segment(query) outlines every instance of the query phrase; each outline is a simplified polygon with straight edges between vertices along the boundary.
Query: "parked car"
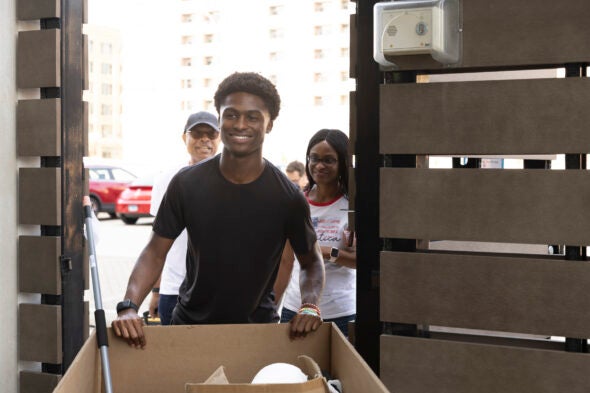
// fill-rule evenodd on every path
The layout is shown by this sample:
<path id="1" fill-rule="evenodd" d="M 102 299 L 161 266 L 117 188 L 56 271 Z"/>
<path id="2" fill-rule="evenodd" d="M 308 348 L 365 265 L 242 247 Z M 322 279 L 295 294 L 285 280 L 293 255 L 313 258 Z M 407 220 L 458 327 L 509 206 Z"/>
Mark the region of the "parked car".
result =
<path id="1" fill-rule="evenodd" d="M 126 224 L 134 224 L 142 217 L 151 217 L 150 213 L 151 197 L 154 179 L 154 175 L 149 175 L 147 176 L 138 178 L 128 185 L 121 193 L 117 201 L 115 210 L 118 217 Z"/>
<path id="2" fill-rule="evenodd" d="M 86 165 L 89 171 L 89 194 L 93 208 L 96 214 L 100 212 L 107 212 L 112 218 L 116 217 L 115 210 L 115 205 L 120 193 L 137 177 L 134 174 L 120 167 L 105 165 L 93 165 Z"/>

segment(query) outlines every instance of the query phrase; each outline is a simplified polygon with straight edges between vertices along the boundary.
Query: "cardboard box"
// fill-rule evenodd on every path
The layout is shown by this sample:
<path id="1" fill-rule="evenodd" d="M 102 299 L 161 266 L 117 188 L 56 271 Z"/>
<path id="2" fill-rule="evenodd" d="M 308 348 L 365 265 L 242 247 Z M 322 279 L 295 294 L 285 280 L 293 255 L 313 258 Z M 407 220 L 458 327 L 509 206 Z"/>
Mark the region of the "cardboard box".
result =
<path id="1" fill-rule="evenodd" d="M 314 359 L 322 369 L 341 381 L 345 393 L 377 393 L 389 392 L 352 346 L 333 324 L 323 324 L 318 330 L 304 339 L 291 341 L 288 336 L 289 325 L 285 324 L 250 324 L 242 325 L 150 326 L 145 327 L 147 344 L 144 350 L 132 349 L 123 340 L 114 337 L 109 328 L 109 356 L 114 392 L 138 393 L 185 392 L 185 383 L 202 383 L 222 364 L 225 368 L 228 380 L 234 382 L 235 392 L 250 392 L 253 390 L 240 390 L 239 384 L 248 384 L 259 369 L 271 363 L 280 362 L 296 364 L 298 355 L 307 355 Z M 95 336 L 93 334 L 84 345 L 53 393 L 100 393 L 102 389 L 102 377 L 101 362 Z"/>

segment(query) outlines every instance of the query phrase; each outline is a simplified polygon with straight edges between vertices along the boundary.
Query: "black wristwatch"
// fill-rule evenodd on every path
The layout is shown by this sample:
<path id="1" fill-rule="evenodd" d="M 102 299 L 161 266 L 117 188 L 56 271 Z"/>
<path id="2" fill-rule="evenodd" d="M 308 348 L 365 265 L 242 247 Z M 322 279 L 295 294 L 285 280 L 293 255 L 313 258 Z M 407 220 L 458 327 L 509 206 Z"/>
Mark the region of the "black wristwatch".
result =
<path id="1" fill-rule="evenodd" d="M 335 262 L 339 255 L 339 249 L 335 247 L 332 247 L 331 249 L 329 261 L 331 262 Z"/>
<path id="2" fill-rule="evenodd" d="M 131 308 L 135 310 L 135 312 L 138 312 L 138 309 L 139 307 L 129 299 L 125 299 L 124 301 L 120 302 L 117 304 L 116 309 L 117 313 L 121 313 L 120 312 L 125 310 Z"/>

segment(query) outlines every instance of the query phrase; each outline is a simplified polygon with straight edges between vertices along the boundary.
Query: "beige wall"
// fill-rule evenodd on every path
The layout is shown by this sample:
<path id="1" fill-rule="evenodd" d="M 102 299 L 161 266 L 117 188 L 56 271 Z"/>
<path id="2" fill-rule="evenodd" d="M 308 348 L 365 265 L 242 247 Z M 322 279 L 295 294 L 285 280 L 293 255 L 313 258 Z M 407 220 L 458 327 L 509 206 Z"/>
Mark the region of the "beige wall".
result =
<path id="1" fill-rule="evenodd" d="M 16 34 L 17 30 L 15 12 L 16 0 L 0 1 L 0 54 L 0 89 L 0 166 L 1 170 L 0 183 L 0 243 L 0 290 L 2 294 L 0 298 L 0 307 L 2 317 L 0 319 L 0 379 L 3 392 L 16 392 L 18 379 L 17 340 L 17 240 L 17 203 L 16 199 L 17 191 L 17 171 L 15 134 L 16 82 L 15 72 Z"/>

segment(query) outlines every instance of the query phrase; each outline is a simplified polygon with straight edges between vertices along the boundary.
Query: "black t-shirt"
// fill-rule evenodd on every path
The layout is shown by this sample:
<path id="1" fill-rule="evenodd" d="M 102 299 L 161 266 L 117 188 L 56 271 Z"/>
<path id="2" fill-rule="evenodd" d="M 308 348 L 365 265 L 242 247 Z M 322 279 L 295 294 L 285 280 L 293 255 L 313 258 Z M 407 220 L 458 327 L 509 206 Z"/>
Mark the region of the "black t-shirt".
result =
<path id="1" fill-rule="evenodd" d="M 295 253 L 306 253 L 312 250 L 316 237 L 311 221 L 308 205 L 303 195 L 286 177 L 280 170 L 265 160 L 265 167 L 259 178 L 248 184 L 233 184 L 223 177 L 219 169 L 220 155 L 181 170 L 171 181 L 157 213 L 153 228 L 154 232 L 163 237 L 175 239 L 186 226 L 188 235 L 187 274 L 180 288 L 179 301 L 173 316 L 173 324 L 272 322 L 278 320 L 274 299 L 273 287 L 285 241 L 289 239 Z"/>

